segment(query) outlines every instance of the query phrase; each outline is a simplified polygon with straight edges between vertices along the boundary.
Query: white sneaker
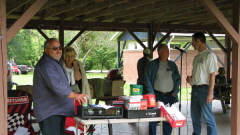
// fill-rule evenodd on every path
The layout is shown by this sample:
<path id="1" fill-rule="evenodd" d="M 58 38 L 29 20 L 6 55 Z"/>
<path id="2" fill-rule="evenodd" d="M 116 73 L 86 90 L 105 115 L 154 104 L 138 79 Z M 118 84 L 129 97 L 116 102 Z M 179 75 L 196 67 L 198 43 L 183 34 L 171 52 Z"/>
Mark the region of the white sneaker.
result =
<path id="1" fill-rule="evenodd" d="M 225 108 L 227 109 L 231 109 L 231 106 L 229 104 L 225 104 Z"/>

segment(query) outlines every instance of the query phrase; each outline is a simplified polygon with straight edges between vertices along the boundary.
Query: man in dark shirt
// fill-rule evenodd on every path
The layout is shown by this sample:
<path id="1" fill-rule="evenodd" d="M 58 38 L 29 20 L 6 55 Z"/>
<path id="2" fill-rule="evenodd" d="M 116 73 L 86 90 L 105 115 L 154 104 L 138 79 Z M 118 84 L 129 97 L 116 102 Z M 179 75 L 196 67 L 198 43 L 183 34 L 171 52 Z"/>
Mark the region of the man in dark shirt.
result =
<path id="1" fill-rule="evenodd" d="M 146 94 L 147 92 L 145 88 L 144 81 L 144 75 L 147 67 L 150 61 L 149 58 L 150 54 L 150 50 L 149 48 L 145 48 L 143 52 L 143 57 L 139 59 L 137 64 L 138 76 L 137 83 L 138 85 L 142 85 L 143 87 L 143 94 Z"/>
<path id="2" fill-rule="evenodd" d="M 53 37 L 45 42 L 44 47 L 44 54 L 35 66 L 33 82 L 33 91 L 34 111 L 36 120 L 39 124 L 41 131 L 43 135 L 64 135 L 64 130 L 65 120 L 66 116 L 75 116 L 74 107 L 74 100 L 75 100 L 81 103 L 85 103 L 86 97 L 89 97 L 85 94 L 78 94 L 74 93 L 71 89 L 64 69 L 61 62 L 62 48 L 58 40 Z"/>

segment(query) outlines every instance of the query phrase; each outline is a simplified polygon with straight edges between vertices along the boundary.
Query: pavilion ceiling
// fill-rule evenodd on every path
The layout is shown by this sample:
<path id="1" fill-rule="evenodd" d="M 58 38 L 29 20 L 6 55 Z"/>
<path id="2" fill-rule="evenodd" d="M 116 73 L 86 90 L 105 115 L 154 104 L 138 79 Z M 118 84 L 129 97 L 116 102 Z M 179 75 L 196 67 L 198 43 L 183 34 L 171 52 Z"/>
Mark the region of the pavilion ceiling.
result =
<path id="1" fill-rule="evenodd" d="M 59 29 L 60 23 L 64 25 L 64 30 L 79 30 L 85 28 L 86 30 L 97 31 L 126 31 L 125 28 L 129 28 L 133 31 L 147 31 L 151 27 L 157 28 L 161 31 L 167 31 L 171 30 L 174 32 L 189 32 L 209 30 L 215 33 L 224 33 L 217 23 L 214 18 L 212 18 L 202 4 L 197 0 L 49 0 L 34 16 L 24 27 L 26 29 L 33 29 L 37 27 L 43 29 Z M 7 0 L 7 27 L 9 28 L 36 0 Z M 213 0 L 213 1 L 229 21 L 231 24 L 233 17 L 233 0 Z"/>

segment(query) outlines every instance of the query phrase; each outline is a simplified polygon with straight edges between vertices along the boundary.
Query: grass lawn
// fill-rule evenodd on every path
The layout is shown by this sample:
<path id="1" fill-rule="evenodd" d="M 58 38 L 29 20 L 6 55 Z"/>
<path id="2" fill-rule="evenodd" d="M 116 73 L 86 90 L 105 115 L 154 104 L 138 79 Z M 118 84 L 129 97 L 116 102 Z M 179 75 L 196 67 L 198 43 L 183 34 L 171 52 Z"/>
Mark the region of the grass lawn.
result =
<path id="1" fill-rule="evenodd" d="M 33 83 L 33 72 L 31 72 L 26 75 L 20 74 L 22 75 L 13 75 L 13 82 L 19 83 L 17 84 L 19 85 L 32 85 Z M 190 100 L 190 98 L 191 88 L 182 88 L 181 93 L 183 94 L 181 94 L 182 96 L 181 97 L 182 101 Z M 87 73 L 87 77 L 90 78 L 103 78 L 107 76 L 107 73 Z M 130 84 L 125 84 L 124 87 L 124 95 L 129 95 L 130 91 Z M 14 86 L 13 89 L 16 89 L 16 86 Z"/>

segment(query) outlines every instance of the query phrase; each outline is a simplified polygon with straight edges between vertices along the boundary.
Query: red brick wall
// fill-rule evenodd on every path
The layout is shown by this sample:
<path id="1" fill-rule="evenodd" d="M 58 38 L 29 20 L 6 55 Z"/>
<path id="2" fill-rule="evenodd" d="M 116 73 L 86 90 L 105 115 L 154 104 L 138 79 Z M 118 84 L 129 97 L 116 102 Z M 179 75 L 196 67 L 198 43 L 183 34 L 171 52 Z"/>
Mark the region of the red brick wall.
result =
<path id="1" fill-rule="evenodd" d="M 124 80 L 126 80 L 126 83 L 129 84 L 136 84 L 137 78 L 138 77 L 137 72 L 137 61 L 143 56 L 142 51 L 132 50 L 133 51 L 128 50 L 123 52 L 123 57 L 124 58 L 123 65 L 124 68 L 123 71 Z M 184 52 L 182 59 L 182 87 L 189 87 L 189 85 L 186 85 L 186 76 L 191 75 L 192 67 L 192 62 L 194 57 L 198 52 L 194 50 L 188 50 L 186 55 Z M 172 61 L 176 59 L 179 55 L 181 53 L 177 50 L 171 50 L 170 53 L 170 58 Z M 224 54 L 221 50 L 218 50 L 214 51 L 217 56 L 224 62 Z M 179 69 L 179 73 L 180 71 L 180 66 L 181 58 L 179 58 L 176 63 Z M 153 56 L 153 60 L 154 59 L 158 57 L 157 51 L 155 51 Z M 219 61 L 217 66 L 222 67 L 221 63 Z"/>

